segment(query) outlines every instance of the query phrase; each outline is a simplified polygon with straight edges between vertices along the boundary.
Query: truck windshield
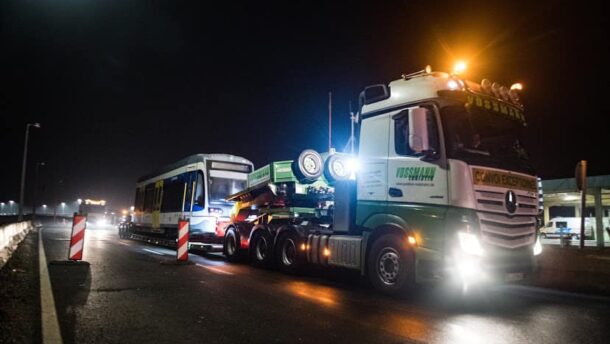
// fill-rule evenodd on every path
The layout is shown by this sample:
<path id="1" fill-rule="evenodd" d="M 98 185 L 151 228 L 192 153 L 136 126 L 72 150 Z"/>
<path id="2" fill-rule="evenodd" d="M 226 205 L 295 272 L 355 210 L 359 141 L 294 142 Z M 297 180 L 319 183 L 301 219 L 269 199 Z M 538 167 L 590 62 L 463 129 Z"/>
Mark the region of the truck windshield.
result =
<path id="1" fill-rule="evenodd" d="M 534 173 L 533 168 L 529 162 L 527 154 L 523 146 L 521 137 L 522 125 L 518 122 L 491 112 L 477 109 L 468 110 L 463 106 L 446 106 L 441 111 L 448 157 L 465 161 L 470 164 L 505 169 L 530 174 Z"/>
<path id="2" fill-rule="evenodd" d="M 227 178 L 209 176 L 208 182 L 209 198 L 210 202 L 227 202 L 225 200 L 228 196 L 241 191 L 246 188 L 246 180 Z"/>

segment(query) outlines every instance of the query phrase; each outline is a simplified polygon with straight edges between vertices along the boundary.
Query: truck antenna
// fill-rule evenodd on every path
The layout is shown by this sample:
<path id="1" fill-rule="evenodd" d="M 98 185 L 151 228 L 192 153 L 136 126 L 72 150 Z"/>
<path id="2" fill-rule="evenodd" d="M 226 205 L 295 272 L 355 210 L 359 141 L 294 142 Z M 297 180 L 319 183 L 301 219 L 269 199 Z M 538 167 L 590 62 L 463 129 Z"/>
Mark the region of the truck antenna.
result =
<path id="1" fill-rule="evenodd" d="M 355 123 L 355 117 L 354 113 L 352 109 L 352 104 L 350 100 L 349 103 L 350 119 L 351 129 L 350 133 L 351 155 L 354 155 L 355 135 L 354 131 Z"/>
<path id="2" fill-rule="evenodd" d="M 332 149 L 332 92 L 329 92 L 328 107 L 328 126 L 329 135 L 328 147 L 330 153 Z"/>

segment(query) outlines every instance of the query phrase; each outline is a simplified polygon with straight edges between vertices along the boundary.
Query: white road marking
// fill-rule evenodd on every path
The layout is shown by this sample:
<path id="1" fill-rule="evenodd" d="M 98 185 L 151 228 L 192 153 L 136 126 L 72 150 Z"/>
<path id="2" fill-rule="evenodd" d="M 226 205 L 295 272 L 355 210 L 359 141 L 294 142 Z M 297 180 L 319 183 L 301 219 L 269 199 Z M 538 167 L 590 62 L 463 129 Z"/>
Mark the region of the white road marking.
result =
<path id="1" fill-rule="evenodd" d="M 130 244 L 120 241 L 117 243 L 127 246 L 132 246 Z"/>
<path id="2" fill-rule="evenodd" d="M 42 333 L 42 340 L 44 344 L 53 343 L 62 343 L 62 340 L 54 300 L 48 269 L 47 261 L 42 239 L 42 227 L 39 231 L 39 264 L 40 286 L 41 313 Z"/>
<path id="3" fill-rule="evenodd" d="M 146 251 L 148 252 L 151 253 L 158 255 L 162 255 L 164 256 L 165 254 L 160 252 L 144 248 L 144 249 L 141 250 Z"/>
<path id="4" fill-rule="evenodd" d="M 228 271 L 223 270 L 215 267 L 203 265 L 198 263 L 196 265 L 200 267 L 202 267 L 214 272 L 223 274 L 232 275 L 233 275 L 233 273 Z"/>

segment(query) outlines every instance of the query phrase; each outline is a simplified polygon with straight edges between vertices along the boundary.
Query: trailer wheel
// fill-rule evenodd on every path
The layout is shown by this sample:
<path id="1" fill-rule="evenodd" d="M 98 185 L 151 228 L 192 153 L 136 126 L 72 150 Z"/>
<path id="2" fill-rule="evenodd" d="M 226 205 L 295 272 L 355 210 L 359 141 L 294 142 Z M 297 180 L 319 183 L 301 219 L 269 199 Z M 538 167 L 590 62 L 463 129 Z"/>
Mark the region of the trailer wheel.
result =
<path id="1" fill-rule="evenodd" d="M 262 229 L 255 231 L 251 238 L 249 251 L 251 264 L 257 267 L 267 268 L 270 267 L 273 261 L 273 239 L 269 232 L 265 229 Z"/>
<path id="2" fill-rule="evenodd" d="M 309 183 L 313 182 L 323 175 L 324 163 L 322 157 L 316 150 L 308 149 L 301 152 L 297 160 L 293 161 L 292 166 L 292 170 L 295 175 L 301 183 Z"/>
<path id="3" fill-rule="evenodd" d="M 240 250 L 239 237 L 234 228 L 231 227 L 226 231 L 223 244 L 223 252 L 229 262 L 237 262 L 241 260 L 241 254 Z"/>
<path id="4" fill-rule="evenodd" d="M 277 242 L 275 249 L 275 254 L 274 254 L 277 267 L 285 273 L 294 274 L 298 272 L 302 265 L 302 258 L 299 253 L 298 248 L 299 239 L 295 232 L 290 231 L 281 235 Z"/>
<path id="5" fill-rule="evenodd" d="M 326 179 L 332 182 L 339 180 L 345 180 L 349 179 L 350 175 L 350 171 L 348 165 L 348 156 L 339 152 L 328 157 L 324 165 L 324 175 Z"/>
<path id="6" fill-rule="evenodd" d="M 385 294 L 396 294 L 403 291 L 406 291 L 414 287 L 414 258 L 413 253 L 406 247 L 405 242 L 400 235 L 394 234 L 386 234 L 377 239 L 373 244 L 368 256 L 367 268 L 368 278 L 376 289 Z"/>

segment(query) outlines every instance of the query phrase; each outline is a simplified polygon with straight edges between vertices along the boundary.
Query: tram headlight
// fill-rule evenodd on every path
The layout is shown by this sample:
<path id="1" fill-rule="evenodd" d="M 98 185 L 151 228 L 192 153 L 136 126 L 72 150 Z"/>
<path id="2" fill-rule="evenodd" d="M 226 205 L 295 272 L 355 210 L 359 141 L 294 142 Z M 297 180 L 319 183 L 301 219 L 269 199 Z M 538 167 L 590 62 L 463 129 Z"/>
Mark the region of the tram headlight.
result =
<path id="1" fill-rule="evenodd" d="M 215 216 L 221 216 L 223 214 L 223 210 L 222 208 L 218 208 L 210 207 L 209 210 L 210 215 Z"/>

